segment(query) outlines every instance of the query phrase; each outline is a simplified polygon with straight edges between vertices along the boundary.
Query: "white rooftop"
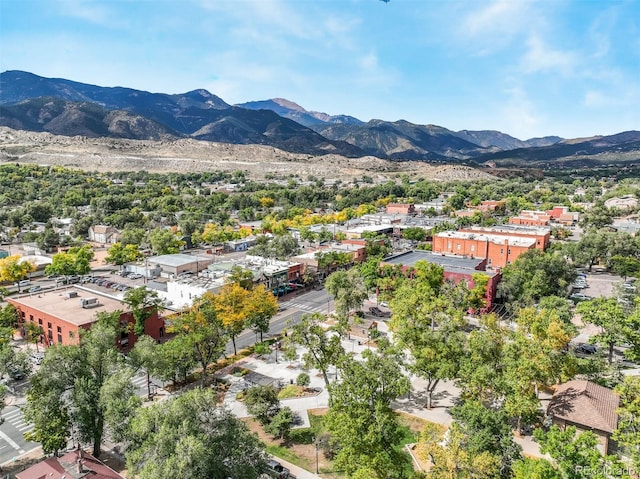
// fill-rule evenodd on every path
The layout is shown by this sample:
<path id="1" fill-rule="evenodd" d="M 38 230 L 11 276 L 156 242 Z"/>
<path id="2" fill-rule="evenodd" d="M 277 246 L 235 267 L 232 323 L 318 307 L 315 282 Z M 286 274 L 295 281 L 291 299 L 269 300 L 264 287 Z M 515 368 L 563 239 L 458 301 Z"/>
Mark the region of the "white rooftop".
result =
<path id="1" fill-rule="evenodd" d="M 513 246 L 529 247 L 536 244 L 536 238 L 527 238 L 512 236 L 487 234 L 471 232 L 451 231 L 446 232 L 438 233 L 437 237 L 457 239 L 472 239 L 480 241 L 484 241 L 502 245 L 507 243 Z"/>

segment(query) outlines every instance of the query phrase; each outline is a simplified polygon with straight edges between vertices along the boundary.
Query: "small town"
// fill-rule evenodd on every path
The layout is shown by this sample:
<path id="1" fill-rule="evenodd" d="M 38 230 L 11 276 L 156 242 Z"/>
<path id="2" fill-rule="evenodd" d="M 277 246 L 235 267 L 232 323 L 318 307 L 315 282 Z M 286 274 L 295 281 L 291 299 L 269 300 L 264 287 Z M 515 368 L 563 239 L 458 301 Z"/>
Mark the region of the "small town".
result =
<path id="1" fill-rule="evenodd" d="M 0 0 L 0 479 L 640 479 L 640 0 L 169 0 Z"/>
<path id="2" fill-rule="evenodd" d="M 569 177 L 533 181 L 511 180 L 442 183 L 404 177 L 378 183 L 373 179 L 345 184 L 328 179 L 273 178 L 259 184 L 239 172 L 226 175 L 138 174 L 139 180 L 119 180 L 120 174 L 99 174 L 39 166 L 1 165 L 3 202 L 0 260 L 4 408 L 0 428 L 2 472 L 19 479 L 86 472 L 103 477 L 164 477 L 180 460 L 183 441 L 207 441 L 199 461 L 217 461 L 240 477 L 370 477 L 443 477 L 452 468 L 482 468 L 482 477 L 562 477 L 567 471 L 600 466 L 633 472 L 638 463 L 635 409 L 640 393 L 640 310 L 635 279 L 640 269 L 638 182 L 595 171 L 578 184 Z M 52 197 L 31 195 L 32 186 L 49 188 Z"/>

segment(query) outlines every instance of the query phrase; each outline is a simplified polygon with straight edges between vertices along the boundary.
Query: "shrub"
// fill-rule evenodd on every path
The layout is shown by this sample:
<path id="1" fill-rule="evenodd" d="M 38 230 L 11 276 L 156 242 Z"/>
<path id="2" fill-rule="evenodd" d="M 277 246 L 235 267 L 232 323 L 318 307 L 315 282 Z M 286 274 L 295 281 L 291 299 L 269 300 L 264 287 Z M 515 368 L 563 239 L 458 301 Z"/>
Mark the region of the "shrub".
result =
<path id="1" fill-rule="evenodd" d="M 265 355 L 270 353 L 270 349 L 268 344 L 264 342 L 263 342 L 256 344 L 254 350 L 256 354 L 261 355 Z"/>
<path id="2" fill-rule="evenodd" d="M 300 386 L 308 386 L 310 383 L 310 378 L 308 374 L 303 372 L 298 375 L 296 379 L 296 384 Z"/>

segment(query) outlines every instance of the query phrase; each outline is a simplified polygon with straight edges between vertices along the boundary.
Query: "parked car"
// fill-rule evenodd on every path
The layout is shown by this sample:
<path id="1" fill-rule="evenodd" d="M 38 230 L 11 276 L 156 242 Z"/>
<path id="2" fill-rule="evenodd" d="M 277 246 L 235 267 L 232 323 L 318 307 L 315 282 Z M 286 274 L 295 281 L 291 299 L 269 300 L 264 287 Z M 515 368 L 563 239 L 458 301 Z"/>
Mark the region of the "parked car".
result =
<path id="1" fill-rule="evenodd" d="M 41 286 L 36 285 L 36 286 L 31 287 L 28 291 L 30 293 L 34 293 L 42 290 Z"/>
<path id="2" fill-rule="evenodd" d="M 591 296 L 586 295 L 582 293 L 574 293 L 569 296 L 569 298 L 575 302 L 586 301 L 593 299 Z"/>
<path id="3" fill-rule="evenodd" d="M 576 281 L 570 286 L 574 289 L 584 289 L 588 287 L 588 283 L 587 285 L 586 281 Z"/>
<path id="4" fill-rule="evenodd" d="M 25 376 L 24 372 L 18 368 L 12 367 L 8 369 L 8 373 L 11 379 L 15 380 L 19 380 L 24 378 Z"/>
<path id="5" fill-rule="evenodd" d="M 39 365 L 41 364 L 44 358 L 44 353 L 40 352 L 38 352 L 32 354 L 30 359 L 34 364 Z"/>
<path id="6" fill-rule="evenodd" d="M 377 307 L 374 306 L 369 308 L 369 312 L 373 315 L 378 317 L 382 317 L 386 316 L 386 313 L 381 310 Z"/>
<path id="7" fill-rule="evenodd" d="M 596 346 L 591 344 L 585 343 L 578 345 L 575 349 L 576 352 L 584 354 L 596 354 L 598 350 Z"/>
<path id="8" fill-rule="evenodd" d="M 283 466 L 278 462 L 274 460 L 269 460 L 267 464 L 267 473 L 272 477 L 278 479 L 287 479 L 290 477 L 290 473 L 289 469 Z"/>

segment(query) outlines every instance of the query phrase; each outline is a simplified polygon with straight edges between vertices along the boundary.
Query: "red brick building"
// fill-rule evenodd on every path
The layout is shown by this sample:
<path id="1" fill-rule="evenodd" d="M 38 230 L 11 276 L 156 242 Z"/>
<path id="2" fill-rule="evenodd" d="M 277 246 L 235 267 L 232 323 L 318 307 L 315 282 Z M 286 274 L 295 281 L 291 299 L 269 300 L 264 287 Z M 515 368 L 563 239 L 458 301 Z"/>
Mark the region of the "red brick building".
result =
<path id="1" fill-rule="evenodd" d="M 537 227 L 544 226 L 548 226 L 552 217 L 545 212 L 541 211 L 536 211 L 524 210 L 517 216 L 509 218 L 509 224 L 527 226 L 532 226 Z"/>
<path id="2" fill-rule="evenodd" d="M 132 313 L 121 300 L 80 286 L 72 286 L 67 288 L 8 298 L 7 301 L 15 306 L 19 313 L 20 333 L 26 336 L 26 323 L 35 323 L 42 328 L 43 333 L 39 342 L 46 347 L 54 344 L 77 344 L 79 339 L 79 329 L 88 330 L 97 320 L 97 312 L 111 313 L 120 310 L 120 322 L 124 325 L 135 323 Z M 145 334 L 150 336 L 157 340 L 165 335 L 165 328 L 164 319 L 155 313 L 145 321 Z M 137 338 L 131 327 L 124 330 L 119 340 L 119 346 L 124 350 L 128 350 L 134 345 Z"/>
<path id="3" fill-rule="evenodd" d="M 401 265 L 405 268 L 412 267 L 419 261 L 424 261 L 442 266 L 444 270 L 444 279 L 456 283 L 464 281 L 470 289 L 475 286 L 473 275 L 477 273 L 488 276 L 489 280 L 487 286 L 487 291 L 485 296 L 486 308 L 490 309 L 495 301 L 497 286 L 501 278 L 500 271 L 485 271 L 486 260 L 477 258 L 473 259 L 438 255 L 426 251 L 416 250 L 385 258 L 380 265 Z"/>
<path id="4" fill-rule="evenodd" d="M 535 248 L 537 249 L 546 250 L 550 244 L 551 232 L 550 227 L 540 227 L 509 224 L 496 226 L 488 227 L 473 226 L 467 228 L 463 228 L 459 231 L 463 232 L 482 233 L 495 235 L 510 236 L 521 238 L 535 238 Z"/>
<path id="5" fill-rule="evenodd" d="M 450 231 L 433 235 L 432 249 L 434 253 L 459 256 L 473 259 L 477 258 L 486 259 L 486 267 L 500 268 L 515 261 L 521 254 L 535 248 L 536 242 L 535 238 L 527 238 L 512 236 L 488 234 L 476 232 Z"/>

